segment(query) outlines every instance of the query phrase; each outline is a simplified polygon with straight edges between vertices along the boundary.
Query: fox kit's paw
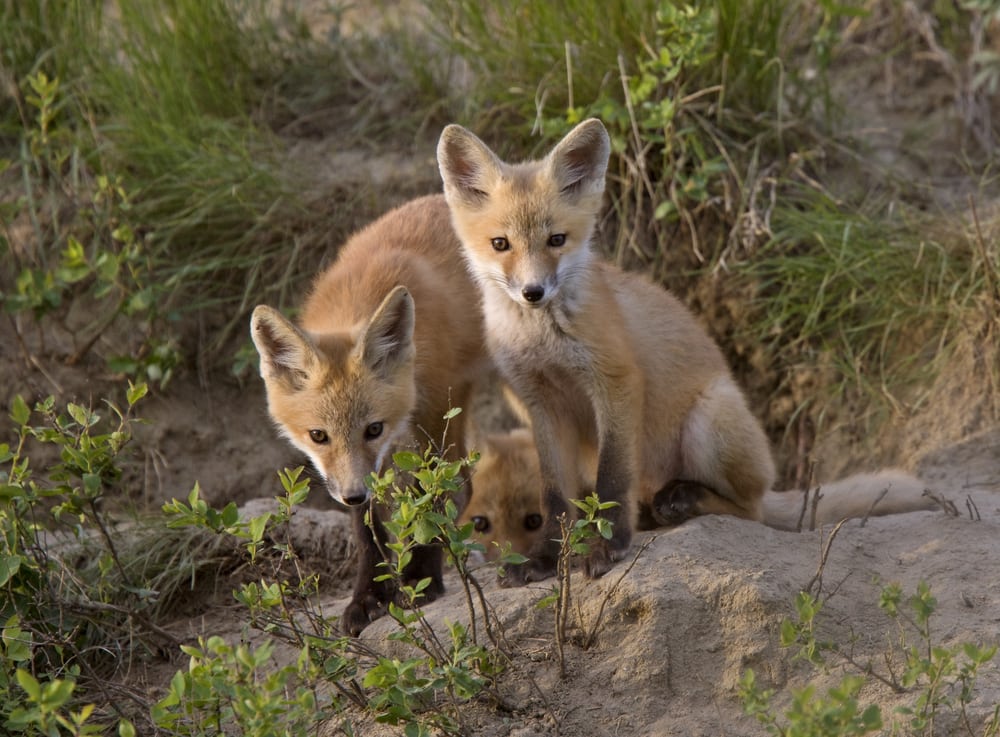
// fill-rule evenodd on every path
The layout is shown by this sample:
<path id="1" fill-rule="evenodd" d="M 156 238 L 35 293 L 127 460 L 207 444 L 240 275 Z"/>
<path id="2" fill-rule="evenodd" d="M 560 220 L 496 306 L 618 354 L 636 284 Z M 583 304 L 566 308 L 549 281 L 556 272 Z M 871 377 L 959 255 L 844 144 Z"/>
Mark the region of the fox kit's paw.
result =
<path id="1" fill-rule="evenodd" d="M 342 614 L 340 621 L 340 627 L 343 632 L 352 636 L 357 636 L 373 621 L 384 615 L 387 610 L 387 597 L 373 590 L 369 590 L 355 595 Z"/>
<path id="2" fill-rule="evenodd" d="M 700 502 L 707 496 L 714 492 L 698 482 L 682 480 L 675 480 L 670 482 L 654 496 L 651 508 L 653 518 L 658 526 L 667 527 L 677 526 L 696 516 L 701 515 Z"/>
<path id="3" fill-rule="evenodd" d="M 535 559 L 529 559 L 526 563 L 514 565 L 506 565 L 503 574 L 498 577 L 499 586 L 507 588 L 520 587 L 532 582 L 539 581 L 555 576 L 556 571 L 556 564 L 555 560 Z"/>
<path id="4" fill-rule="evenodd" d="M 524 564 L 505 565 L 503 573 L 498 580 L 501 587 L 519 587 L 531 582 L 540 581 L 556 575 L 559 552 L 559 543 L 544 535 L 535 544 L 528 553 L 528 559 Z"/>
<path id="5" fill-rule="evenodd" d="M 584 559 L 584 574 L 590 578 L 599 578 L 609 571 L 614 565 L 624 557 L 631 543 L 631 533 L 627 534 L 618 534 L 610 540 L 600 540 L 596 542 L 589 542 L 590 551 Z"/>

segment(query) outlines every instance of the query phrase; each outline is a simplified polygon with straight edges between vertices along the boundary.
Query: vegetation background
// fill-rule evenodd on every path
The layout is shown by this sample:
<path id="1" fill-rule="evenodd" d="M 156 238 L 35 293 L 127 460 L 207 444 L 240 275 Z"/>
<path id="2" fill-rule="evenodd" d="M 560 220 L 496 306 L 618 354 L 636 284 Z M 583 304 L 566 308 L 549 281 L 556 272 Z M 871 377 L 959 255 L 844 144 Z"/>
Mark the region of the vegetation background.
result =
<path id="1" fill-rule="evenodd" d="M 4 648 L 0 653 L 1 722 L 16 733 L 59 734 L 136 723 L 142 733 L 203 733 L 148 710 L 166 686 L 129 687 L 135 662 L 178 653 L 167 624 L 229 597 L 229 574 L 261 573 L 255 554 L 278 518 L 241 528 L 227 504 L 280 492 L 273 470 L 298 463 L 271 437 L 246 327 L 250 310 L 261 301 L 294 311 L 308 282 L 352 230 L 405 198 L 440 189 L 432 150 L 443 125 L 461 121 L 510 159 L 533 156 L 587 115 L 603 119 L 615 143 L 601 240 L 609 258 L 627 268 L 646 270 L 691 305 L 724 348 L 772 438 L 785 486 L 800 486 L 860 465 L 911 464 L 926 451 L 995 427 L 1000 419 L 1000 215 L 996 169 L 1000 122 L 1000 6 L 996 1 L 668 0 L 477 3 L 470 0 L 350 3 L 212 0 L 0 2 L 0 373 L 0 458 Z M 343 556 L 320 548 L 309 561 L 326 587 L 340 586 Z M 187 498 L 191 525 L 167 529 L 162 504 Z M 288 575 L 288 551 L 269 549 L 268 576 Z M 307 675 L 284 670 L 268 704 Z M 216 642 L 212 664 L 237 656 Z"/>

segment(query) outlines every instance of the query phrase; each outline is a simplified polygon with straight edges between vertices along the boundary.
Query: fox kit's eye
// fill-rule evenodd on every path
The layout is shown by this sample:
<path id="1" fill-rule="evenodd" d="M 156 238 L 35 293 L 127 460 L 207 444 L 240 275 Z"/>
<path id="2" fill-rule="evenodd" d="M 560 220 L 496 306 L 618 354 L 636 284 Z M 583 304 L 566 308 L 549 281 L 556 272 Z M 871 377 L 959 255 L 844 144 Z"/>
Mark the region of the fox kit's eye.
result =
<path id="1" fill-rule="evenodd" d="M 472 519 L 474 529 L 478 532 L 482 533 L 488 531 L 490 527 L 490 523 L 488 517 L 478 516 L 474 516 Z"/>
<path id="2" fill-rule="evenodd" d="M 506 237 L 495 237 L 491 239 L 491 244 L 494 250 L 499 252 L 506 251 L 510 249 L 510 243 Z"/>
<path id="3" fill-rule="evenodd" d="M 309 436 L 312 441 L 317 444 L 325 444 L 328 440 L 328 435 L 324 430 L 320 429 L 313 429 L 309 431 Z"/>
<path id="4" fill-rule="evenodd" d="M 525 529 L 530 530 L 534 530 L 539 529 L 542 525 L 543 520 L 542 515 L 535 513 L 526 515 L 523 522 Z"/>
<path id="5" fill-rule="evenodd" d="M 557 233 L 549 236 L 548 240 L 547 242 L 549 246 L 557 248 L 563 246 L 566 241 L 566 233 Z"/>
<path id="6" fill-rule="evenodd" d="M 366 427 L 364 431 L 364 436 L 366 440 L 372 440 L 379 437 L 383 431 L 383 422 L 373 422 Z"/>

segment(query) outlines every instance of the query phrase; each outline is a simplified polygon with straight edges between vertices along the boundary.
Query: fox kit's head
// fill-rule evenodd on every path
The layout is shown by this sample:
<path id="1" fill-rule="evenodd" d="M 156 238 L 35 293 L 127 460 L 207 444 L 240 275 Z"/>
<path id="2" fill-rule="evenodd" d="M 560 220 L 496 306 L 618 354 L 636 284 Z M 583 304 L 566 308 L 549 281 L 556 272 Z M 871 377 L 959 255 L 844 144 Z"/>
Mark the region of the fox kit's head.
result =
<path id="1" fill-rule="evenodd" d="M 379 470 L 398 439 L 409 432 L 410 416 L 416 401 L 414 374 L 414 303 L 408 291 L 400 286 L 390 292 L 368 322 L 348 334 L 308 335 L 268 306 L 258 306 L 252 315 L 251 334 L 261 358 L 260 367 L 266 387 L 269 411 L 281 433 L 308 456 L 325 479 L 332 498 L 350 506 L 364 504 L 370 496 L 365 480 L 373 470 Z"/>
<path id="2" fill-rule="evenodd" d="M 515 302 L 530 307 L 542 307 L 558 297 L 561 287 L 577 273 L 586 267 L 591 257 L 590 241 L 600 208 L 611 144 L 602 122 L 591 118 L 574 127 L 543 160 L 511 165 L 502 161 L 475 135 L 458 125 L 448 125 L 442 133 L 436 153 L 454 226 L 476 279 L 485 286 L 497 285 Z"/>
<path id="3" fill-rule="evenodd" d="M 480 448 L 481 455 L 471 479 L 472 491 L 470 499 L 460 518 L 459 523 L 472 522 L 478 539 L 486 548 L 485 557 L 491 561 L 497 557 L 504 543 L 509 542 L 511 551 L 527 555 L 541 532 L 543 518 L 539 500 L 540 477 L 538 457 L 531 430 L 519 429 L 509 433 L 486 436 Z"/>

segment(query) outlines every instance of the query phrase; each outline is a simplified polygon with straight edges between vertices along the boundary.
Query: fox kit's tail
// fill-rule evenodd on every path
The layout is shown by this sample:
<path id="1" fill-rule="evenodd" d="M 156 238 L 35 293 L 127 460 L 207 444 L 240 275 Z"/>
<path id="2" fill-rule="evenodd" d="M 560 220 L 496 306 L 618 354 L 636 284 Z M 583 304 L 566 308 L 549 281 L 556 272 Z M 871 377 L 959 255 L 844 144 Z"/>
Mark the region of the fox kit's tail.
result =
<path id="1" fill-rule="evenodd" d="M 834 523 L 846 518 L 864 518 L 868 516 L 888 515 L 912 511 L 936 509 L 939 504 L 926 492 L 927 486 L 917 478 L 901 470 L 889 469 L 877 472 L 859 474 L 819 486 L 817 491 L 767 492 L 763 499 L 763 522 L 770 527 L 787 530 L 806 530 Z"/>

